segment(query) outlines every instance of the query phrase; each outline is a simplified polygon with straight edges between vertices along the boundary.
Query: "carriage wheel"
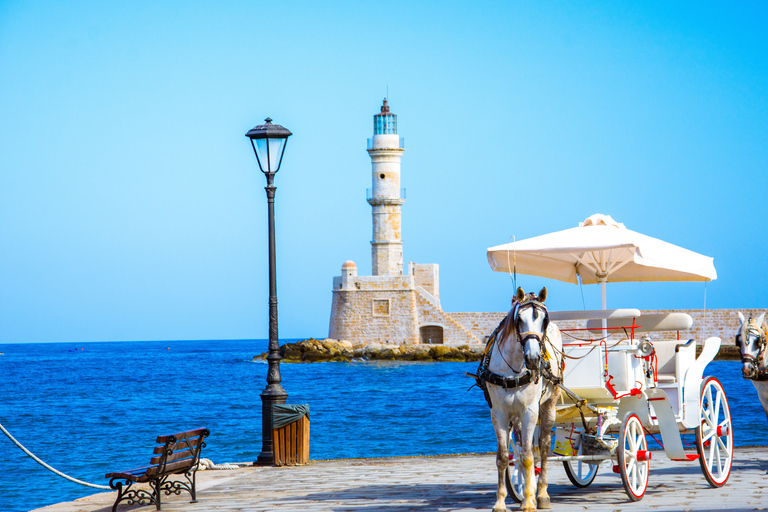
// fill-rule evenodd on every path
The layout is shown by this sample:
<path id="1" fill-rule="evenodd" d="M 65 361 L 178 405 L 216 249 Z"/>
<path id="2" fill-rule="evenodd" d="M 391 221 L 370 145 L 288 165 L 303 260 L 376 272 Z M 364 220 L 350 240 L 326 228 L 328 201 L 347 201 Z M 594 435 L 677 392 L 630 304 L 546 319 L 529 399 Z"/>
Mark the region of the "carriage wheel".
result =
<path id="1" fill-rule="evenodd" d="M 696 446 L 701 467 L 705 477 L 712 487 L 721 487 L 726 483 L 730 474 L 733 456 L 733 435 L 729 407 L 724 390 L 720 382 L 714 377 L 706 377 L 702 385 L 700 411 L 700 425 L 696 429 Z"/>
<path id="2" fill-rule="evenodd" d="M 594 480 L 598 470 L 599 464 L 591 464 L 581 461 L 565 460 L 563 463 L 566 474 L 573 485 L 579 488 L 584 488 L 590 485 Z M 578 455 L 583 455 L 583 451 L 582 451 L 584 444 L 583 439 L 579 446 Z"/>
<path id="3" fill-rule="evenodd" d="M 566 474 L 573 485 L 579 488 L 584 488 L 590 485 L 594 480 L 597 474 L 599 464 L 592 464 L 582 461 L 565 460 L 563 463 Z M 582 455 L 582 448 L 583 444 L 582 442 L 579 448 L 578 455 Z"/>
<path id="4" fill-rule="evenodd" d="M 639 501 L 644 495 L 648 483 L 649 457 L 645 435 L 642 424 L 636 414 L 629 412 L 625 415 L 620 432 L 620 441 L 618 447 L 618 465 L 624 488 L 631 501 Z"/>
<path id="5" fill-rule="evenodd" d="M 508 494 L 515 503 L 522 503 L 523 499 L 525 481 L 521 463 L 520 434 L 511 428 L 510 433 L 509 445 L 510 456 L 509 464 L 505 476 L 505 482 Z M 538 481 L 538 469 L 534 474 Z"/>

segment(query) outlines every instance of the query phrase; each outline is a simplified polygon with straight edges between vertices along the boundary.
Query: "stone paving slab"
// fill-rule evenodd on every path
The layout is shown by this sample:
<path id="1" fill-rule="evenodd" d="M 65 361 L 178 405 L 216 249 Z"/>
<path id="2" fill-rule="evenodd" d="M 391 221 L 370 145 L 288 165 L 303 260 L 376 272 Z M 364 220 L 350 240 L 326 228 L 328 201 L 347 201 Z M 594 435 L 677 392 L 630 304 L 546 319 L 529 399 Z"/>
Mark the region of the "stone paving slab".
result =
<path id="1" fill-rule="evenodd" d="M 198 503 L 190 505 L 188 495 L 164 497 L 163 512 L 241 511 L 342 512 L 364 511 L 413 512 L 451 511 L 456 512 L 490 511 L 495 501 L 495 456 L 490 454 L 452 456 L 316 461 L 301 467 L 250 467 L 227 471 L 203 471 L 198 473 Z M 768 511 L 768 447 L 736 448 L 730 479 L 723 488 L 711 488 L 703 476 L 698 462 L 672 462 L 661 452 L 653 452 L 648 489 L 641 502 L 629 502 L 618 475 L 611 472 L 611 467 L 601 467 L 593 484 L 582 490 L 571 485 L 560 463 L 551 464 L 549 489 L 553 512 L 589 511 L 594 512 L 699 512 L 723 510 L 734 512 Z M 101 493 L 74 501 L 41 508 L 37 512 L 109 512 L 115 497 L 115 493 Z M 155 506 L 121 506 L 117 511 L 152 512 Z M 508 497 L 507 509 L 515 510 L 519 507 Z"/>

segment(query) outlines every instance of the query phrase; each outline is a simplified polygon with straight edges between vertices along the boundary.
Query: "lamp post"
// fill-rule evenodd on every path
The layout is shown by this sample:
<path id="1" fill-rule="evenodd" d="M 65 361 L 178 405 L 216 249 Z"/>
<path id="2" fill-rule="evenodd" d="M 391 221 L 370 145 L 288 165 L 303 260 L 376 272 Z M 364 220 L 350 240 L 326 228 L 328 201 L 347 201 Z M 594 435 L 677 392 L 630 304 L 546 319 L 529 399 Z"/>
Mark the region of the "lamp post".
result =
<path id="1" fill-rule="evenodd" d="M 275 244 L 274 201 L 275 194 L 274 177 L 280 168 L 287 139 L 292 133 L 284 127 L 272 123 L 272 119 L 266 118 L 265 124 L 259 125 L 249 131 L 246 135 L 250 140 L 260 168 L 266 177 L 267 183 L 266 190 L 268 205 L 269 269 L 269 339 L 267 385 L 261 394 L 262 406 L 262 450 L 254 464 L 259 465 L 271 465 L 274 461 L 272 429 L 272 404 L 285 404 L 288 395 L 282 386 L 279 364 L 280 358 L 278 336 L 277 301 Z"/>

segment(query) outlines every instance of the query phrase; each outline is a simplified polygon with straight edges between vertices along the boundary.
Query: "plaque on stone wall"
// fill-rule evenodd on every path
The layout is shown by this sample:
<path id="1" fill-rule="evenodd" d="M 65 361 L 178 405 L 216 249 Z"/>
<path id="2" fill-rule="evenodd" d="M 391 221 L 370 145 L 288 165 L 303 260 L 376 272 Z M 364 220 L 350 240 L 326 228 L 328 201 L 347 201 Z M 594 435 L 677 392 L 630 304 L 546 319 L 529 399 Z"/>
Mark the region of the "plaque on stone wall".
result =
<path id="1" fill-rule="evenodd" d="M 390 299 L 373 299 L 373 306 L 372 310 L 374 316 L 389 316 L 390 312 Z"/>

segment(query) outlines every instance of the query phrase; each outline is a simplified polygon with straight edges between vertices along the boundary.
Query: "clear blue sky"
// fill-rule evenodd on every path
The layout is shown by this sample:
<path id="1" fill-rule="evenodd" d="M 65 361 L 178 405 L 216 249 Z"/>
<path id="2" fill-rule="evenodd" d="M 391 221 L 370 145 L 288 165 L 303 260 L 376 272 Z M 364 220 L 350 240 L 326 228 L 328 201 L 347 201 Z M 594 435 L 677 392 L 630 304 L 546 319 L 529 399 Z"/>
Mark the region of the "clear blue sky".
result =
<path id="1" fill-rule="evenodd" d="M 767 229 L 768 187 L 768 9 L 760 2 L 377 2 L 36 2 L 0 1 L 0 343 L 63 341 L 268 338 L 268 286 L 265 182 L 244 133 L 268 116 L 293 131 L 276 184 L 280 338 L 328 335 L 332 280 L 345 260 L 354 259 L 361 275 L 371 274 L 371 214 L 364 191 L 371 186 L 366 141 L 386 90 L 407 148 L 402 161 L 404 261 L 440 264 L 441 298 L 445 311 L 506 311 L 513 291 L 509 276 L 489 271 L 486 247 L 575 226 L 592 213 L 605 213 L 632 229 L 713 257 L 719 278 L 706 286 L 708 308 L 768 308 Z M 706 288 L 700 283 L 608 283 L 608 307 L 702 308 Z M 517 283 L 532 290 L 548 285 L 552 309 L 583 309 L 579 286 L 522 276 Z M 584 286 L 586 309 L 600 309 L 600 287 Z"/>

